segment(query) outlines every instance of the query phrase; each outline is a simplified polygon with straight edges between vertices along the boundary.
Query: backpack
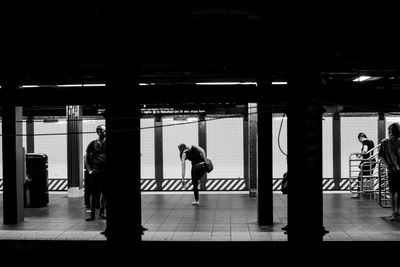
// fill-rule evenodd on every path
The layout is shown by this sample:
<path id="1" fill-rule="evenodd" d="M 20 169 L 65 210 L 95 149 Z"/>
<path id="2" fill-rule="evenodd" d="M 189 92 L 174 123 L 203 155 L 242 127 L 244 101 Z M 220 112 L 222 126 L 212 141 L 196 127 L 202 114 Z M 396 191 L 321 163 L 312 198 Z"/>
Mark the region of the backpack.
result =
<path id="1" fill-rule="evenodd" d="M 205 161 L 206 169 L 207 173 L 210 173 L 213 169 L 214 168 L 213 165 L 212 161 L 208 158 L 205 158 L 204 163 Z"/>

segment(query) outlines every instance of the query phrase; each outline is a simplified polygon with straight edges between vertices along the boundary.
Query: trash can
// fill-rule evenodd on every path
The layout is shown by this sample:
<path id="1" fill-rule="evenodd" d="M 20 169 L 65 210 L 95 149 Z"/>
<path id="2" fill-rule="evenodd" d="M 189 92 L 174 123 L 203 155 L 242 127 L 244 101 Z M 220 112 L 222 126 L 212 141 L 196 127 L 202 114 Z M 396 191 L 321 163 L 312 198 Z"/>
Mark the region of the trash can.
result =
<path id="1" fill-rule="evenodd" d="M 24 185 L 24 207 L 43 207 L 47 206 L 49 202 L 48 187 L 48 158 L 46 154 L 26 153 L 26 175 L 27 179 Z"/>

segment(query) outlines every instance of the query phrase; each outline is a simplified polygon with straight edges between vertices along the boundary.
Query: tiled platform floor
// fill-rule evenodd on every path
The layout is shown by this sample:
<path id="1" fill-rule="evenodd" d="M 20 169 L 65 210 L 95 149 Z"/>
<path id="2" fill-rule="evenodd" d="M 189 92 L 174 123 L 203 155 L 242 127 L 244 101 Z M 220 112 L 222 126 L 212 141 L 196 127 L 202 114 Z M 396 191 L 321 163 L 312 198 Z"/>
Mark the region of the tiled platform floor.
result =
<path id="1" fill-rule="evenodd" d="M 172 241 L 286 241 L 287 237 L 281 229 L 287 222 L 287 215 L 286 196 L 279 193 L 274 194 L 274 226 L 260 228 L 257 223 L 256 204 L 256 199 L 248 197 L 248 193 L 201 193 L 200 206 L 191 206 L 192 196 L 191 192 L 184 193 L 142 193 L 142 217 L 143 225 L 149 229 L 143 236 L 144 241 L 152 240 L 157 241 L 167 240 Z M 81 240 L 106 240 L 100 233 L 105 227 L 105 220 L 86 222 L 87 212 L 83 204 L 83 198 L 68 198 L 66 194 L 51 193 L 49 207 L 39 208 L 25 208 L 25 221 L 16 225 L 0 224 L 0 239 Z M 324 227 L 331 232 L 324 237 L 324 241 L 389 241 L 400 240 L 400 222 L 391 222 L 387 220 L 391 209 L 380 207 L 374 199 L 365 198 L 357 199 L 349 199 L 349 193 L 324 193 Z M 2 195 L 0 195 L 0 219 L 2 222 Z"/>

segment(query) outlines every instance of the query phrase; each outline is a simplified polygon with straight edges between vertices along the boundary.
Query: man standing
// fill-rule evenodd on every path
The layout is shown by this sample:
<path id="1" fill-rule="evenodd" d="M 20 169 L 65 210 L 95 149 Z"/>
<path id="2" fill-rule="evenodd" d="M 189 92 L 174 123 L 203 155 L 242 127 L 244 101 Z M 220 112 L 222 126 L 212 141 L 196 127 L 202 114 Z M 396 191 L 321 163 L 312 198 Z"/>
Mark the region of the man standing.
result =
<path id="1" fill-rule="evenodd" d="M 105 144 L 106 136 L 106 130 L 105 125 L 100 125 L 96 127 L 96 131 L 98 135 L 97 139 L 90 142 L 86 150 L 85 161 L 85 166 L 88 173 L 88 178 L 90 199 L 91 215 L 85 221 L 90 221 L 95 220 L 96 209 L 100 200 L 100 212 L 99 216 L 102 220 L 106 218 L 104 214 L 106 202 L 106 196 L 104 192 L 104 186 L 106 175 L 106 148 Z"/>
<path id="2" fill-rule="evenodd" d="M 388 128 L 388 132 L 389 138 L 382 140 L 379 152 L 379 157 L 384 163 L 387 167 L 388 173 L 388 177 L 389 191 L 391 195 L 391 202 L 392 214 L 389 218 L 389 220 L 394 221 L 398 219 L 400 215 L 399 212 L 400 204 L 400 200 L 399 196 L 400 192 L 400 123 L 392 123 Z"/>
<path id="3" fill-rule="evenodd" d="M 358 178 L 358 182 L 357 191 L 360 192 L 360 185 L 364 177 L 372 176 L 373 170 L 376 164 L 374 164 L 375 160 L 370 158 L 372 155 L 372 151 L 371 151 L 374 147 L 375 146 L 373 141 L 367 138 L 367 135 L 364 133 L 359 133 L 358 135 L 358 139 L 359 141 L 362 145 L 361 149 L 361 153 L 357 155 L 360 159 L 361 156 L 363 159 L 360 163 L 359 168 L 360 168 L 360 172 Z M 359 193 L 356 193 L 351 196 L 351 198 L 359 198 Z M 372 161 L 371 163 L 368 161 Z"/>

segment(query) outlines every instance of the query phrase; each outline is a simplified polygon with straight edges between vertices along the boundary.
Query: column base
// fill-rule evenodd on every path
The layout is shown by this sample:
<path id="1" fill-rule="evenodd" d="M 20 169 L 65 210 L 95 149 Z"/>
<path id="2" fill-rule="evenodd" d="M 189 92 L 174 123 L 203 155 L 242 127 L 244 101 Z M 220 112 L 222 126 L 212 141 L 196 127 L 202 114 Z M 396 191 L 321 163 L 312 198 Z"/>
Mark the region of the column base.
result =
<path id="1" fill-rule="evenodd" d="M 83 188 L 75 187 L 72 187 L 68 188 L 68 197 L 74 198 L 78 197 L 82 197 L 84 196 L 84 192 Z"/>
<path id="2" fill-rule="evenodd" d="M 257 189 L 250 189 L 249 192 L 249 196 L 250 198 L 254 198 L 257 197 Z"/>

